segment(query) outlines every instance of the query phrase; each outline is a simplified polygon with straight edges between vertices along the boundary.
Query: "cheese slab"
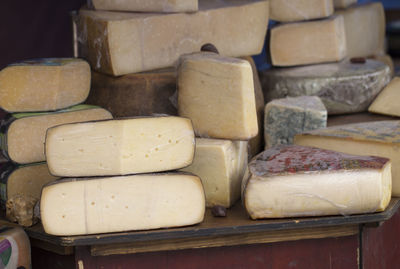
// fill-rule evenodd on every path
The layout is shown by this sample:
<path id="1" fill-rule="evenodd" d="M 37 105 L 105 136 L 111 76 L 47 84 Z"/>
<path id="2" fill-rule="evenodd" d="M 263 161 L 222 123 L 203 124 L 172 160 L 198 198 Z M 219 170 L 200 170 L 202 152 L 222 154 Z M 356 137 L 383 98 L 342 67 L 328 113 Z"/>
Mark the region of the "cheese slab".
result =
<path id="1" fill-rule="evenodd" d="M 264 134 L 266 148 L 282 144 L 292 144 L 294 136 L 299 133 L 325 127 L 327 126 L 327 112 L 320 98 L 315 96 L 302 96 L 298 97 L 279 99 L 274 100 L 266 104 L 265 109 Z"/>
<path id="2" fill-rule="evenodd" d="M 222 55 L 235 57 L 259 54 L 262 49 L 268 24 L 269 2 L 264 0 L 245 0 L 223 1 L 201 0 L 199 4 L 199 11 L 194 13 L 173 13 L 169 14 L 153 13 L 130 13 L 84 10 L 80 10 L 78 22 L 78 34 L 82 56 L 87 59 L 96 71 L 113 75 L 120 75 L 173 66 L 182 54 L 199 51 L 202 45 L 206 43 L 213 43 Z"/>
<path id="3" fill-rule="evenodd" d="M 102 121 L 73 124 L 67 124 L 51 128 L 47 131 L 45 147 L 47 161 L 51 174 L 66 177 L 85 176 L 120 175 L 164 171 L 182 168 L 191 164 L 194 154 L 195 142 L 193 128 L 190 120 L 186 118 L 172 117 L 149 117 Z"/>
<path id="4" fill-rule="evenodd" d="M 1 122 L 0 136 L 1 146 L 4 155 L 9 159 L 17 163 L 24 164 L 45 161 L 44 148 L 45 137 L 47 129 L 53 126 L 67 123 L 107 119 L 111 119 L 112 115 L 106 110 L 98 107 L 85 105 L 78 105 L 67 109 L 54 112 L 30 113 L 16 113 L 10 114 L 4 118 Z"/>
<path id="5" fill-rule="evenodd" d="M 244 179 L 243 188 L 243 196 L 245 208 L 252 219 L 332 215 L 340 214 L 345 215 L 383 211 L 391 200 L 391 163 L 388 159 L 379 157 L 361 156 L 350 155 L 332 151 L 315 148 L 292 145 L 281 145 L 269 149 L 256 156 L 249 164 L 248 177 Z"/>
<path id="6" fill-rule="evenodd" d="M 258 131 L 257 116 L 252 69 L 248 61 L 229 57 L 224 57 L 214 53 L 208 52 L 202 52 L 183 56 L 178 69 L 178 114 L 191 119 L 197 136 L 204 137 L 237 140 L 247 140 L 257 135 Z"/>
<path id="7" fill-rule="evenodd" d="M 367 110 L 370 112 L 387 115 L 400 117 L 400 107 L 398 103 L 400 96 L 400 77 L 395 77 L 380 93 Z"/>
<path id="8" fill-rule="evenodd" d="M 357 3 L 357 0 L 333 0 L 333 2 L 335 9 L 341 9 L 349 7 L 349 6 L 354 4 Z"/>
<path id="9" fill-rule="evenodd" d="M 31 251 L 29 238 L 25 232 L 21 227 L 15 227 L 10 224 L 2 222 L 0 226 L 0 268 L 11 269 L 27 268 L 31 268 Z"/>
<path id="10" fill-rule="evenodd" d="M 91 0 L 93 5 L 96 10 L 105 10 L 122 11 L 145 12 L 166 12 L 164 13 L 173 12 L 194 12 L 198 10 L 198 0 L 176 0 L 172 1 L 168 0 L 122 0 Z"/>
<path id="11" fill-rule="evenodd" d="M 271 29 L 270 42 L 270 52 L 273 66 L 291 66 L 339 61 L 346 57 L 346 38 L 344 28 L 343 16 L 336 16 L 327 19 L 312 21 L 284 24 L 276 26 Z"/>
<path id="12" fill-rule="evenodd" d="M 133 230 L 143 230 L 191 225 L 199 223 L 203 220 L 205 211 L 205 198 L 201 181 L 197 176 L 183 173 L 172 173 L 170 174 L 149 174 L 112 177 L 68 179 L 62 180 L 44 187 L 42 193 L 40 205 L 41 222 L 46 233 L 54 235 L 76 235 L 117 232 Z"/>
<path id="13" fill-rule="evenodd" d="M 393 164 L 392 169 L 392 181 L 393 179 L 392 195 L 397 197 L 400 196 L 400 121 L 381 121 L 360 123 L 334 126 L 322 129 L 312 131 L 301 134 L 295 136 L 294 143 L 299 145 L 316 147 L 343 152 L 350 154 L 379 156 L 389 158 Z"/>
<path id="14" fill-rule="evenodd" d="M 299 67 L 285 68 L 274 68 L 260 72 L 260 78 L 266 102 L 279 98 L 303 96 L 303 95 L 320 97 L 326 108 L 329 115 L 350 113 L 366 111 L 371 103 L 378 94 L 390 80 L 390 70 L 388 66 L 378 61 L 367 59 L 364 64 L 356 64 L 346 60 L 336 63 L 323 64 Z"/>
<path id="15" fill-rule="evenodd" d="M 47 58 L 43 59 L 29 60 L 12 64 L 0 71 L 0 107 L 9 112 L 20 112 L 49 111 L 61 109 L 84 102 L 89 93 L 90 87 L 90 67 L 88 63 L 82 59 L 72 58 Z"/>
<path id="16" fill-rule="evenodd" d="M 327 17 L 333 14 L 334 10 L 332 0 L 292 0 L 288 1 L 282 0 L 270 0 L 270 19 L 282 22 L 288 22 L 309 20 L 314 19 Z"/>
<path id="17" fill-rule="evenodd" d="M 379 2 L 375 2 L 373 3 L 352 6 L 346 9 L 336 11 L 336 14 L 343 16 L 344 20 L 345 32 L 346 38 L 347 56 L 351 58 L 356 57 L 365 57 L 380 53 L 384 53 L 385 25 L 385 17 L 383 5 Z"/>
<path id="18" fill-rule="evenodd" d="M 240 193 L 241 183 L 247 164 L 248 155 L 247 151 L 248 141 L 234 141 L 218 139 L 197 138 L 196 143 L 195 156 L 192 164 L 181 170 L 193 173 L 200 177 L 203 185 L 206 197 L 206 206 L 211 207 L 218 205 L 228 208 L 234 204 L 240 197 Z"/>

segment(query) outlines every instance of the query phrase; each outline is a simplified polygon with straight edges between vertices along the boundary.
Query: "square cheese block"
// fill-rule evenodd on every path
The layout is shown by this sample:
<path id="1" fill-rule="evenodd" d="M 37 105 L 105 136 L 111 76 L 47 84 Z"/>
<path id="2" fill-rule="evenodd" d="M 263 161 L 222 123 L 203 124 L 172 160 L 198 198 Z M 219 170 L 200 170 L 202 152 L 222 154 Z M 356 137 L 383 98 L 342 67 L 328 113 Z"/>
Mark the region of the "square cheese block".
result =
<path id="1" fill-rule="evenodd" d="M 46 157 L 51 174 L 66 177 L 85 176 L 120 175 L 163 171 L 183 168 L 191 164 L 194 156 L 195 142 L 193 128 L 190 119 L 179 117 L 145 117 L 137 118 L 88 122 L 76 124 L 66 124 L 51 128 L 47 131 L 45 147 Z"/>
<path id="2" fill-rule="evenodd" d="M 75 58 L 46 58 L 42 59 L 30 60 L 12 64 L 0 71 L 0 107 L 9 112 L 20 112 L 49 111 L 61 109 L 84 102 L 89 93 L 90 87 L 90 66 L 86 61 Z"/>
<path id="3" fill-rule="evenodd" d="M 0 259 L 1 268 L 9 269 L 32 268 L 31 261 L 31 249 L 29 237 L 21 227 L 16 227 L 10 223 L 1 220 L 0 225 L 0 253 L 1 261 Z"/>
<path id="4" fill-rule="evenodd" d="M 224 1 L 202 0 L 199 3 L 199 11 L 194 13 L 138 13 L 95 11 L 82 9 L 79 13 L 78 26 L 78 35 L 82 54 L 91 64 L 92 68 L 103 73 L 114 75 L 120 75 L 173 66 L 182 54 L 196 52 L 206 43 L 213 43 L 223 55 L 236 57 L 259 54 L 262 50 L 268 24 L 269 2 L 265 0 L 244 0 Z"/>
<path id="5" fill-rule="evenodd" d="M 133 230 L 142 230 L 164 228 L 191 225 L 202 222 L 205 211 L 205 197 L 201 181 L 197 176 L 183 173 L 173 173 L 169 174 L 148 174 L 113 177 L 87 178 L 76 178 L 61 180 L 44 187 L 41 196 L 40 209 L 41 219 L 45 232 L 49 234 L 63 236 L 118 232 Z"/>
<path id="6" fill-rule="evenodd" d="M 333 0 L 333 2 L 335 9 L 340 9 L 349 7 L 349 6 L 354 4 L 357 3 L 357 0 Z"/>
<path id="7" fill-rule="evenodd" d="M 4 155 L 14 162 L 22 164 L 45 161 L 44 148 L 45 137 L 47 129 L 54 126 L 67 123 L 107 119 L 111 119 L 112 115 L 106 110 L 98 107 L 85 105 L 78 105 L 71 108 L 54 112 L 32 113 L 13 113 L 3 119 L 1 123 L 2 127 L 0 139 L 1 143 L 1 148 Z"/>
<path id="8" fill-rule="evenodd" d="M 197 136 L 213 138 L 229 139 L 234 140 L 247 140 L 258 135 L 257 114 L 255 100 L 254 86 L 252 68 L 248 61 L 234 58 L 224 57 L 214 53 L 208 52 L 202 52 L 183 56 L 180 64 L 178 68 L 178 111 L 179 115 L 190 118 L 192 121 Z"/>
<path id="9" fill-rule="evenodd" d="M 301 96 L 299 97 L 287 98 L 274 100 L 266 104 L 265 109 L 264 135 L 266 148 L 282 144 L 292 144 L 295 135 L 303 132 L 326 127 L 327 125 L 327 112 L 324 105 L 318 96 Z"/>
<path id="10" fill-rule="evenodd" d="M 272 64 L 276 66 L 290 66 L 310 64 L 339 61 L 346 57 L 346 40 L 343 17 L 341 16 L 337 16 L 326 19 L 306 22 L 291 23 L 279 25 L 271 29 L 270 44 L 270 51 Z"/>
<path id="11" fill-rule="evenodd" d="M 309 20 L 314 19 L 327 17 L 333 14 L 334 10 L 332 0 L 274 0 L 270 0 L 270 19 L 282 22 L 288 22 Z"/>
<path id="12" fill-rule="evenodd" d="M 294 145 L 280 145 L 269 149 L 259 154 L 249 163 L 247 176 L 245 176 L 243 184 L 243 197 L 245 208 L 252 219 L 334 215 L 347 215 L 383 211 L 391 200 L 391 163 L 389 159 L 378 157 L 350 155 L 333 151 Z"/>
<path id="13" fill-rule="evenodd" d="M 372 3 L 361 5 L 356 5 L 343 10 L 338 10 L 335 14 L 343 16 L 345 29 L 347 51 L 347 55 L 349 58 L 358 57 L 367 57 L 375 54 L 384 53 L 385 25 L 385 17 L 383 5 L 379 2 Z"/>
<path id="14" fill-rule="evenodd" d="M 247 165 L 248 155 L 247 151 L 248 141 L 235 141 L 214 139 L 196 138 L 196 145 L 195 156 L 192 164 L 181 170 L 193 173 L 200 177 L 204 187 L 206 198 L 206 203 L 208 207 L 219 205 L 229 208 L 240 198 L 240 194 L 241 182 Z"/>
<path id="15" fill-rule="evenodd" d="M 140 0 L 90 0 L 92 4 L 96 10 L 107 10 L 122 11 L 145 12 L 166 12 L 164 13 L 173 12 L 194 12 L 198 10 L 198 0 Z"/>
<path id="16" fill-rule="evenodd" d="M 395 77 L 379 94 L 373 102 L 368 109 L 368 111 L 375 113 L 388 115 L 400 117 L 400 108 L 399 104 L 400 96 L 400 77 Z"/>
<path id="17" fill-rule="evenodd" d="M 393 182 L 392 193 L 393 196 L 400 197 L 400 121 L 392 120 L 394 121 L 380 121 L 360 123 L 334 126 L 303 133 L 295 136 L 294 143 L 299 145 L 317 147 L 346 153 L 366 156 L 368 155 L 385 157 L 390 159 L 392 163 L 392 178 Z"/>

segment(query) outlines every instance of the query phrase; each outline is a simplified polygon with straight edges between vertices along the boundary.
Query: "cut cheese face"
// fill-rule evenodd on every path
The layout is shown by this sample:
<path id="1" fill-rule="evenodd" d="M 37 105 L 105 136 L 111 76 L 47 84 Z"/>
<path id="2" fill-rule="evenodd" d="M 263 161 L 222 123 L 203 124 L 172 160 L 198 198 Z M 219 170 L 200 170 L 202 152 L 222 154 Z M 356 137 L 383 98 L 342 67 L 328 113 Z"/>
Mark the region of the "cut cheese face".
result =
<path id="1" fill-rule="evenodd" d="M 270 50 L 272 64 L 276 66 L 290 66 L 310 64 L 339 61 L 343 59 L 346 55 L 346 41 L 343 17 L 338 16 L 327 19 L 314 21 L 285 24 L 277 26 L 271 29 Z"/>
<path id="2" fill-rule="evenodd" d="M 67 179 L 48 185 L 43 188 L 40 205 L 41 219 L 45 233 L 62 236 L 117 232 L 133 230 L 143 230 L 191 225 L 199 223 L 203 220 L 205 211 L 205 200 L 203 188 L 200 179 L 196 176 L 188 174 L 170 173 L 172 174 L 149 174 L 115 177 Z"/>
<path id="3" fill-rule="evenodd" d="M 196 138 L 196 145 L 195 156 L 192 164 L 181 170 L 193 173 L 201 178 L 204 187 L 206 198 L 206 202 L 208 207 L 219 205 L 223 206 L 227 208 L 233 205 L 240 197 L 240 189 L 241 183 L 247 163 L 248 156 L 247 151 L 248 142 L 244 141 L 236 141 L 212 139 Z"/>
<path id="4" fill-rule="evenodd" d="M 400 121 L 378 121 L 376 122 L 371 122 L 334 126 L 308 132 L 295 136 L 294 143 L 300 145 L 317 147 L 352 154 L 367 156 L 369 155 L 385 157 L 390 159 L 392 163 L 392 181 L 393 179 L 392 195 L 400 197 Z"/>
<path id="5" fill-rule="evenodd" d="M 96 10 L 109 10 L 122 11 L 145 12 L 194 12 L 198 10 L 198 0 L 161 0 L 91 0 L 93 5 Z"/>
<path id="6" fill-rule="evenodd" d="M 388 115 L 400 117 L 400 107 L 398 101 L 400 98 L 400 77 L 395 77 L 380 93 L 368 109 L 368 111 L 375 113 Z"/>
<path id="7" fill-rule="evenodd" d="M 234 140 L 247 140 L 257 135 L 258 131 L 257 116 L 252 69 L 248 61 L 244 60 L 220 56 L 214 53 L 210 53 L 202 52 L 183 56 L 178 69 L 178 112 L 180 116 L 191 118 L 197 136 L 213 138 L 229 139 Z"/>
<path id="8" fill-rule="evenodd" d="M 357 3 L 357 0 L 333 0 L 334 6 L 334 7 L 339 9 L 341 8 L 345 8 L 349 7 L 349 6 L 354 4 Z"/>
<path id="9" fill-rule="evenodd" d="M 50 111 L 64 108 L 84 102 L 89 93 L 90 87 L 90 66 L 86 61 L 74 58 L 50 58 L 46 59 L 31 60 L 13 64 L 0 71 L 0 107 L 9 112 L 22 112 L 45 111 Z"/>
<path id="10" fill-rule="evenodd" d="M 244 181 L 243 196 L 246 209 L 252 219 L 332 215 L 340 214 L 344 215 L 376 212 L 384 210 L 390 201 L 391 195 L 391 162 L 386 158 L 349 155 L 328 150 L 299 146 L 280 145 L 269 149 L 259 154 L 249 163 L 248 174 Z"/>
<path id="11" fill-rule="evenodd" d="M 48 130 L 45 147 L 47 161 L 51 174 L 65 177 L 81 176 L 123 175 L 137 173 L 157 172 L 182 168 L 191 164 L 194 154 L 195 142 L 193 128 L 190 119 L 178 117 L 146 117 L 128 119 L 112 120 L 61 125 Z"/>
<path id="12" fill-rule="evenodd" d="M 91 64 L 92 68 L 98 71 L 116 76 L 173 66 L 181 55 L 198 51 L 206 43 L 213 43 L 222 55 L 235 57 L 259 54 L 262 50 L 268 24 L 269 2 L 265 0 L 245 0 L 223 1 L 201 0 L 199 4 L 199 11 L 194 13 L 139 13 L 96 11 L 82 9 L 79 13 L 78 31 L 79 41 L 83 55 Z"/>
<path id="13" fill-rule="evenodd" d="M 314 19 L 327 17 L 333 14 L 334 10 L 332 0 L 289 0 L 291 1 L 283 0 L 270 0 L 270 19 L 282 22 L 288 22 L 309 20 Z"/>
<path id="14" fill-rule="evenodd" d="M 31 268 L 31 249 L 30 242 L 29 238 L 25 232 L 21 227 L 13 227 L 14 225 L 7 223 L 2 222 L 0 226 L 0 264 L 1 268 L 9 269 L 20 268 Z"/>

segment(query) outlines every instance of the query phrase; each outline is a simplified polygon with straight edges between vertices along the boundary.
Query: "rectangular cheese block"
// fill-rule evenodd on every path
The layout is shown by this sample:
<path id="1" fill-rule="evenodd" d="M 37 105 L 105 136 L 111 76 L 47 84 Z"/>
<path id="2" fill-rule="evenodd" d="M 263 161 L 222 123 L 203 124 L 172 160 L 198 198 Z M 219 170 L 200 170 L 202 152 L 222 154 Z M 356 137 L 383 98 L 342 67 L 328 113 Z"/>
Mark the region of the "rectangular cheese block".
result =
<path id="1" fill-rule="evenodd" d="M 291 23 L 279 25 L 271 29 L 270 46 L 270 51 L 272 64 L 276 66 L 290 66 L 339 61 L 346 57 L 346 39 L 344 29 L 344 22 L 342 16 L 337 16 L 327 19 L 307 22 Z"/>
<path id="2" fill-rule="evenodd" d="M 375 54 L 384 53 L 385 25 L 385 17 L 383 5 L 379 2 L 372 3 L 361 5 L 356 5 L 343 10 L 339 10 L 335 13 L 343 16 L 346 36 L 347 55 L 349 58 L 358 57 L 367 57 Z"/>
<path id="3" fill-rule="evenodd" d="M 90 87 L 90 67 L 88 63 L 82 59 L 72 58 L 47 58 L 41 59 L 29 60 L 12 64 L 0 71 L 0 107 L 9 112 L 21 112 L 48 111 L 61 109 L 84 102 L 89 93 Z"/>
<path id="4" fill-rule="evenodd" d="M 213 138 L 229 139 L 234 140 L 247 140 L 258 135 L 257 114 L 255 100 L 254 86 L 252 68 L 248 61 L 234 58 L 224 57 L 214 53 L 208 52 L 203 52 L 182 56 L 178 69 L 178 112 L 180 116 L 191 118 L 197 136 Z"/>
<path id="5" fill-rule="evenodd" d="M 46 233 L 54 235 L 76 235 L 117 232 L 133 230 L 144 230 L 198 224 L 203 220 L 205 211 L 205 198 L 201 181 L 197 176 L 183 173 L 172 173 L 170 174 L 148 174 L 113 177 L 87 178 L 75 178 L 62 180 L 44 187 L 42 193 L 40 205 L 41 220 Z"/>
<path id="6" fill-rule="evenodd" d="M 382 121 L 359 123 L 335 126 L 303 133 L 295 136 L 294 143 L 300 145 L 317 147 L 346 153 L 350 154 L 379 156 L 389 158 L 392 163 L 392 181 L 393 179 L 392 196 L 400 197 L 400 121 L 392 120 L 394 121 Z"/>
<path id="7" fill-rule="evenodd" d="M 194 159 L 192 164 L 181 170 L 193 173 L 200 177 L 204 187 L 206 198 L 206 203 L 209 208 L 218 204 L 227 208 L 233 205 L 240 197 L 240 193 L 241 183 L 247 163 L 248 157 L 247 148 L 248 144 L 247 141 L 235 141 L 215 139 L 196 138 L 196 147 Z"/>
<path id="8" fill-rule="evenodd" d="M 400 77 L 395 77 L 379 94 L 367 110 L 370 112 L 387 115 L 400 117 L 400 107 L 398 101 L 400 98 Z"/>
<path id="9" fill-rule="evenodd" d="M 329 150 L 293 145 L 279 145 L 271 148 L 259 154 L 249 163 L 247 176 L 245 176 L 243 184 L 243 197 L 245 208 L 252 219 L 332 215 L 344 215 L 376 212 L 384 210 L 390 201 L 391 195 L 391 163 L 389 159 L 378 157 L 349 155 Z"/>
<path id="10" fill-rule="evenodd" d="M 112 115 L 106 110 L 98 107 L 85 105 L 78 105 L 67 109 L 54 112 L 32 113 L 15 113 L 11 114 L 2 120 L 1 125 L 4 126 L 0 133 L 1 148 L 4 155 L 14 162 L 22 164 L 45 161 L 44 148 L 43 146 L 47 129 L 54 126 L 67 123 L 106 119 L 111 119 Z"/>
<path id="11" fill-rule="evenodd" d="M 122 11 L 145 12 L 194 12 L 198 10 L 198 0 L 141 0 L 91 0 L 93 5 L 96 10 L 107 10 Z"/>
<path id="12" fill-rule="evenodd" d="M 177 117 L 145 117 L 137 118 L 68 124 L 51 128 L 47 131 L 45 147 L 47 161 L 51 174 L 61 176 L 89 176 L 118 175 L 164 171 L 182 168 L 191 164 L 194 154 L 195 142 L 193 129 L 190 119 Z"/>
<path id="13" fill-rule="evenodd" d="M 288 22 L 309 20 L 314 19 L 327 17 L 333 14 L 334 10 L 332 0 L 289 0 L 291 1 L 283 0 L 270 0 L 270 19 L 282 22 Z"/>
<path id="14" fill-rule="evenodd" d="M 25 232 L 21 227 L 16 227 L 6 222 L 0 222 L 0 264 L 1 268 L 10 269 L 31 268 L 31 251 L 30 242 L 29 238 Z"/>
<path id="15" fill-rule="evenodd" d="M 114 75 L 120 75 L 150 70 L 172 66 L 182 54 L 199 51 L 202 45 L 206 43 L 213 43 L 223 55 L 236 57 L 259 54 L 262 49 L 268 24 L 269 2 L 265 0 L 245 0 L 223 1 L 201 0 L 199 4 L 199 11 L 194 13 L 173 13 L 169 14 L 155 13 L 123 13 L 102 11 L 80 10 L 78 22 L 78 35 L 82 54 L 91 64 L 92 68 L 103 73 Z"/>

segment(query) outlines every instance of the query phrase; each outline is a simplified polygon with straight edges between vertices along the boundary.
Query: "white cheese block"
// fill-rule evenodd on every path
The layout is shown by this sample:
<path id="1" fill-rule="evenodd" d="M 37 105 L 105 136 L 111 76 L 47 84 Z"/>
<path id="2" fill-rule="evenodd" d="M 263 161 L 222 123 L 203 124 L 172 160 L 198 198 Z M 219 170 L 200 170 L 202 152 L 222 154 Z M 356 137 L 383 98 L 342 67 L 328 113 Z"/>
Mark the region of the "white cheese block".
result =
<path id="1" fill-rule="evenodd" d="M 91 0 L 93 5 L 96 10 L 108 10 L 123 11 L 146 12 L 194 12 L 198 10 L 198 0 L 161 0 Z"/>
<path id="2" fill-rule="evenodd" d="M 269 2 L 265 0 L 243 0 L 223 1 L 201 0 L 199 4 L 199 11 L 194 13 L 130 13 L 84 10 L 80 10 L 78 24 L 78 35 L 82 54 L 91 64 L 92 68 L 101 72 L 113 75 L 120 75 L 156 69 L 171 66 L 177 61 L 182 54 L 196 52 L 206 43 L 213 43 L 222 55 L 235 57 L 259 54 L 262 50 L 268 24 Z"/>
<path id="3" fill-rule="evenodd" d="M 12 225 L 5 222 L 0 222 L 0 268 L 8 269 L 31 268 L 31 251 L 29 238 L 25 232 L 21 227 L 13 227 Z"/>
<path id="4" fill-rule="evenodd" d="M 380 93 L 368 109 L 368 111 L 375 113 L 388 115 L 400 117 L 400 106 L 398 102 L 400 99 L 400 77 L 395 77 Z"/>
<path id="5" fill-rule="evenodd" d="M 143 230 L 172 227 L 197 224 L 202 221 L 205 213 L 205 198 L 203 189 L 200 179 L 196 176 L 189 174 L 170 173 L 172 174 L 148 174 L 114 177 L 67 179 L 48 185 L 43 188 L 40 205 L 41 222 L 46 233 L 54 235 L 76 235 L 117 232 L 133 230 Z"/>
<path id="6" fill-rule="evenodd" d="M 180 116 L 191 118 L 197 136 L 215 138 L 238 140 L 247 140 L 258 135 L 257 114 L 255 100 L 254 86 L 252 68 L 248 61 L 240 59 L 225 57 L 209 52 L 195 53 L 197 54 L 186 55 L 181 58 L 181 62 L 178 68 L 178 112 Z"/>
<path id="7" fill-rule="evenodd" d="M 264 134 L 265 144 L 266 148 L 282 144 L 292 144 L 294 136 L 299 133 L 325 127 L 327 126 L 327 112 L 319 97 L 313 96 L 301 96 L 299 97 L 287 98 L 274 100 L 266 104 L 265 109 Z"/>
<path id="8" fill-rule="evenodd" d="M 391 195 L 391 162 L 387 158 L 355 156 L 322 149 L 290 145 L 281 145 L 269 149 L 259 154 L 249 163 L 248 174 L 244 179 L 243 196 L 245 207 L 252 219 L 331 215 L 340 214 L 344 215 L 376 212 L 384 210 L 390 201 Z"/>
<path id="9" fill-rule="evenodd" d="M 309 20 L 314 19 L 327 17 L 333 14 L 334 10 L 332 0 L 289 0 L 291 1 L 283 0 L 270 0 L 270 19 L 282 22 L 288 22 Z"/>
<path id="10" fill-rule="evenodd" d="M 241 183 L 247 163 L 248 157 L 247 148 L 248 144 L 247 141 L 235 141 L 214 139 L 196 138 L 196 145 L 195 156 L 192 164 L 181 170 L 193 173 L 200 177 L 204 187 L 206 198 L 206 203 L 209 208 L 218 204 L 227 208 L 233 205 L 240 197 L 240 189 Z"/>
<path id="11" fill-rule="evenodd" d="M 347 8 L 348 7 L 353 4 L 357 3 L 357 0 L 333 0 L 334 5 L 335 9 Z"/>
<path id="12" fill-rule="evenodd" d="M 392 195 L 399 197 L 400 195 L 400 121 L 381 121 L 360 123 L 334 126 L 308 132 L 295 136 L 294 143 L 300 145 L 317 147 L 346 153 L 366 156 L 368 155 L 385 157 L 390 159 L 392 163 L 392 181 L 393 179 Z"/>
<path id="13" fill-rule="evenodd" d="M 62 125 L 52 128 L 47 131 L 45 147 L 47 161 L 51 174 L 61 176 L 87 176 L 120 175 L 164 171 L 182 168 L 191 164 L 194 155 L 195 143 L 193 128 L 190 120 L 185 118 L 172 117 L 151 117 L 111 120 Z"/>

